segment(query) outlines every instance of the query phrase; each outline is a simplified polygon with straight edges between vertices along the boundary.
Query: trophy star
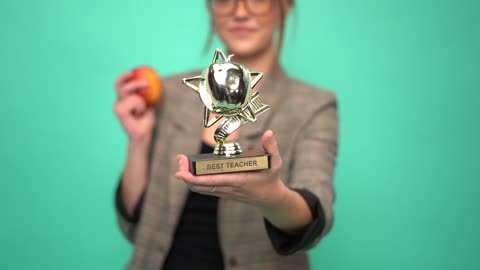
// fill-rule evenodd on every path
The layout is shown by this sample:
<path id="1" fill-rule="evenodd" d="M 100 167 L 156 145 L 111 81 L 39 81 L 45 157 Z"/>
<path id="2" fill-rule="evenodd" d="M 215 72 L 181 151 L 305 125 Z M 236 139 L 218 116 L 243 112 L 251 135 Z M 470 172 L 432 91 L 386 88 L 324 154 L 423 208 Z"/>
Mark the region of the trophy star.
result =
<path id="1" fill-rule="evenodd" d="M 250 72 L 248 68 L 238 63 L 231 62 L 233 54 L 226 56 L 221 49 L 216 49 L 211 65 L 203 71 L 200 75 L 182 79 L 182 83 L 189 87 L 199 94 L 201 100 L 204 105 L 204 126 L 208 128 L 224 117 L 226 118 L 219 127 L 215 133 L 215 138 L 217 142 L 222 141 L 242 125 L 248 122 L 255 122 L 260 114 L 268 110 L 269 106 L 260 102 L 258 91 L 254 92 L 253 89 L 263 77 L 263 72 Z M 215 116 L 210 120 L 211 113 Z"/>

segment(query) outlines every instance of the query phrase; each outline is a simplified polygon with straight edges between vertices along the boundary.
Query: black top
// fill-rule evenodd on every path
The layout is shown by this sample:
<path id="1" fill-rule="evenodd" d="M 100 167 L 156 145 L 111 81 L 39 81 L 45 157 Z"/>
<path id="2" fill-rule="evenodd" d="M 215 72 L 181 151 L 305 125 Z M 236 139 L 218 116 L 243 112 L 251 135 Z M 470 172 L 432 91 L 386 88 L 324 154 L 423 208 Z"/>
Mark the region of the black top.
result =
<path id="1" fill-rule="evenodd" d="M 163 267 L 164 270 L 193 269 L 203 269 L 220 270 L 224 269 L 223 258 L 219 242 L 217 217 L 218 215 L 218 197 L 214 196 L 200 194 L 190 191 L 177 227 L 172 245 Z M 213 148 L 206 144 L 202 144 L 201 153 L 213 153 Z"/>
<path id="2" fill-rule="evenodd" d="M 218 234 L 218 197 L 196 193 L 190 191 L 187 198 L 183 211 L 176 229 L 174 239 L 162 270 L 176 269 L 178 270 L 187 269 L 207 269 L 211 270 L 218 269 L 224 269 L 223 259 Z M 312 213 L 313 218 L 312 223 L 307 226 L 300 234 L 294 236 L 286 234 L 272 225 L 268 220 L 264 219 L 267 233 L 275 250 L 281 255 L 289 255 L 308 247 L 321 233 L 325 225 L 325 220 L 324 213 L 319 200 L 314 194 L 307 190 L 303 189 L 294 189 L 305 199 Z M 143 204 L 143 195 L 136 207 L 132 217 L 127 214 L 120 196 L 120 189 L 121 185 L 118 185 L 116 196 L 116 206 L 123 217 L 133 223 L 138 223 L 141 216 L 141 211 Z M 201 153 L 209 153 L 213 152 L 213 148 L 206 144 L 202 144 Z"/>

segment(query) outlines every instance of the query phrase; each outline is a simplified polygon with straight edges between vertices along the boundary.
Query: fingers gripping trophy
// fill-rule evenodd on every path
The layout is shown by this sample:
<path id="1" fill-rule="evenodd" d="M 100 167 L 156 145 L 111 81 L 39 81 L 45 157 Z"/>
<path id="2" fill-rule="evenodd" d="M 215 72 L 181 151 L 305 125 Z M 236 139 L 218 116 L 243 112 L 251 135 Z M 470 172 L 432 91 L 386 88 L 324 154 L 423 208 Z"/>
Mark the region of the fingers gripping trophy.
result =
<path id="1" fill-rule="evenodd" d="M 223 118 L 223 120 L 214 133 L 215 146 L 213 154 L 188 155 L 190 162 L 190 171 L 196 175 L 268 169 L 270 166 L 270 155 L 261 150 L 252 150 L 244 152 L 238 141 L 226 141 L 227 137 L 243 125 L 249 122 L 255 122 L 258 116 L 269 109 L 268 105 L 261 103 L 258 92 L 252 92 L 254 88 L 263 76 L 262 72 L 250 72 L 248 68 L 240 64 L 231 62 L 232 55 L 226 56 L 221 49 L 216 49 L 211 65 L 198 76 L 183 79 L 183 83 L 198 93 L 204 105 L 204 126 L 208 128 Z M 213 114 L 212 120 L 209 118 Z"/>

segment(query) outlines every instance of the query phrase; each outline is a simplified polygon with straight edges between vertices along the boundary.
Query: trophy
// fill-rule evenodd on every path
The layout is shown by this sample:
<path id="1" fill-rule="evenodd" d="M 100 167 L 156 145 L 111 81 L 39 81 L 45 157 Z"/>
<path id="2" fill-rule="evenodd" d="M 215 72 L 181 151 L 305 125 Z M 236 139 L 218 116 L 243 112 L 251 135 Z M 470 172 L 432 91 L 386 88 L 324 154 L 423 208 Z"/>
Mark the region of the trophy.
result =
<path id="1" fill-rule="evenodd" d="M 255 122 L 258 116 L 269 109 L 269 106 L 260 102 L 258 91 L 253 93 L 253 89 L 263 76 L 262 72 L 250 72 L 247 67 L 230 61 L 233 55 L 226 57 L 221 49 L 216 49 L 211 65 L 198 76 L 183 79 L 183 83 L 194 90 L 199 96 L 204 105 L 204 118 L 203 125 L 208 128 L 224 117 L 214 134 L 214 139 L 216 143 L 213 153 L 205 154 L 187 155 L 190 163 L 190 172 L 195 175 L 211 174 L 270 169 L 270 155 L 261 150 L 255 150 L 243 151 L 239 143 L 234 141 L 226 141 L 227 137 L 243 125 L 249 122 Z M 214 118 L 209 119 L 212 113 Z"/>

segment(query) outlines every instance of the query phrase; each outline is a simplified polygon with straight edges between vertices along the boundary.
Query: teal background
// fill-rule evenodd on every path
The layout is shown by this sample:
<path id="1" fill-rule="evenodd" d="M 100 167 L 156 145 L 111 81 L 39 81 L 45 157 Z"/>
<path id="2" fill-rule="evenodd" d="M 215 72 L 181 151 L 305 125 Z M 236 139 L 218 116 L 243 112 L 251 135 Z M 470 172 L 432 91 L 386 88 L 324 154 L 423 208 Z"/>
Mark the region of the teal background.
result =
<path id="1" fill-rule="evenodd" d="M 338 197 L 335 205 L 336 221 L 333 230 L 310 254 L 314 269 L 480 269 L 479 251 L 480 227 L 479 127 L 480 87 L 479 71 L 480 25 L 478 1 L 420 0 L 299 0 L 295 15 L 289 23 L 282 62 L 290 74 L 315 85 L 335 91 L 338 96 L 341 127 L 340 145 L 335 183 Z M 139 64 L 152 64 L 163 76 L 208 65 L 212 56 L 201 54 L 208 27 L 208 19 L 203 1 L 186 1 L 120 0 L 44 1 L 2 0 L 0 4 L 0 116 L 1 122 L 0 145 L 0 269 L 122 269 L 133 249 L 122 236 L 115 222 L 113 206 L 113 193 L 125 160 L 126 138 L 113 113 L 112 106 L 115 99 L 113 82 L 120 73 Z"/>

